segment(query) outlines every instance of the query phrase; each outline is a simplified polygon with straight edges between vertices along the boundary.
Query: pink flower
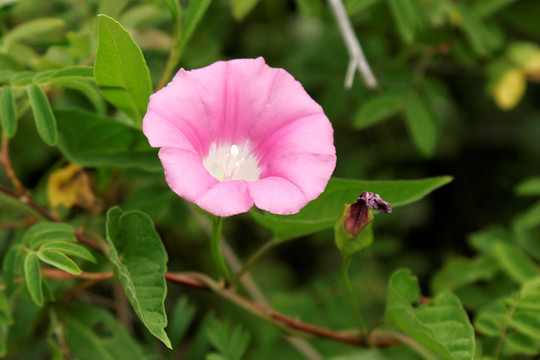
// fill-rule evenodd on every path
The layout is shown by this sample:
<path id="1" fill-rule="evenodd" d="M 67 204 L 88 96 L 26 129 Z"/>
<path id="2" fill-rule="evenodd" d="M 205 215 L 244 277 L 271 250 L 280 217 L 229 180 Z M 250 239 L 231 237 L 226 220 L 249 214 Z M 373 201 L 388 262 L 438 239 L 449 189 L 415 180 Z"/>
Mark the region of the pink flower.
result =
<path id="1" fill-rule="evenodd" d="M 217 62 L 204 68 L 190 71 L 180 70 L 168 85 L 151 96 L 147 112 L 143 121 L 143 131 L 152 146 L 161 148 L 159 154 L 168 184 L 175 193 L 217 216 L 228 216 L 248 211 L 253 205 L 273 213 L 285 215 L 295 213 L 322 193 L 335 167 L 336 160 L 332 126 L 321 108 L 305 91 L 300 83 L 284 70 L 268 67 L 262 58 Z"/>

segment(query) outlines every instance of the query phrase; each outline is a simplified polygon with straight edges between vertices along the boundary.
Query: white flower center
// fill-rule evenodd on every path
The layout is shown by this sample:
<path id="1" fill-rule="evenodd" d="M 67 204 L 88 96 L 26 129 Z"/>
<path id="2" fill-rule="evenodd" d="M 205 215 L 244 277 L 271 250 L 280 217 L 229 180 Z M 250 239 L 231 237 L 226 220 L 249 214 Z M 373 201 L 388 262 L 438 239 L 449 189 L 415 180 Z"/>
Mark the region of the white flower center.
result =
<path id="1" fill-rule="evenodd" d="M 215 143 L 211 143 L 208 155 L 203 160 L 203 165 L 213 177 L 221 181 L 235 180 L 258 181 L 262 171 L 259 167 L 257 158 L 250 153 L 250 147 L 248 142 L 239 146 L 235 144 L 229 145 L 218 145 Z"/>

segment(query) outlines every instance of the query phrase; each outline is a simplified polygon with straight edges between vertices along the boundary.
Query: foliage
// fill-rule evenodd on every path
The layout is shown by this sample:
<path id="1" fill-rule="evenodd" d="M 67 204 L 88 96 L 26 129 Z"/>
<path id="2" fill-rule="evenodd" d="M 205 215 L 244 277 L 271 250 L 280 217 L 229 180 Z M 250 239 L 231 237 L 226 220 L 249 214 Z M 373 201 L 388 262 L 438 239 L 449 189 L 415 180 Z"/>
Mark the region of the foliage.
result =
<path id="1" fill-rule="evenodd" d="M 540 3 L 534 0 L 341 0 L 271 0 L 90 0 L 0 0 L 0 259 L 0 358 L 237 360 L 242 359 L 532 359 L 540 353 L 540 211 L 538 82 L 540 78 Z M 229 246 L 221 244 L 221 222 L 175 195 L 166 185 L 157 150 L 151 147 L 140 129 L 151 93 L 166 85 L 179 68 L 196 69 L 218 60 L 264 56 L 268 65 L 287 69 L 322 107 L 334 126 L 338 165 L 323 194 L 296 214 L 284 216 L 256 210 L 224 220 L 223 237 Z M 343 229 L 343 210 L 364 191 L 374 192 L 393 205 L 393 214 L 376 214 L 355 239 L 348 238 Z M 351 88 L 345 88 L 349 55 L 341 32 L 349 19 L 379 86 L 371 89 L 356 77 Z M 334 5 L 343 3 L 347 19 L 336 20 Z M 218 277 L 216 268 L 225 271 L 232 270 L 232 279 Z M 214 264 L 224 254 L 227 263 Z"/>

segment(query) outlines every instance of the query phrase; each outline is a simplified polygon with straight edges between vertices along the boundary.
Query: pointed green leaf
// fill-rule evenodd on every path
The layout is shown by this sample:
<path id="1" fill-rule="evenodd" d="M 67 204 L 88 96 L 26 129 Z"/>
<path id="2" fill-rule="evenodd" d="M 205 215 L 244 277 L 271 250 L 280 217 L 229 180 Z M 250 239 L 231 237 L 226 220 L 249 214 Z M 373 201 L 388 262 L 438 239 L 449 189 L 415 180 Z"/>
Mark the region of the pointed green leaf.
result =
<path id="1" fill-rule="evenodd" d="M 38 37 L 56 32 L 62 29 L 65 25 L 64 21 L 58 18 L 41 18 L 39 19 L 31 20 L 23 23 L 12 29 L 12 30 L 5 34 L 3 38 L 6 43 L 18 41 L 24 41 L 33 40 Z"/>
<path id="2" fill-rule="evenodd" d="M 509 354 L 525 353 L 526 354 L 537 354 L 540 350 L 540 275 L 522 284 L 521 291 L 513 296 L 508 296 L 496 299 L 490 303 L 481 308 L 476 317 L 475 322 L 475 328 L 481 333 L 486 336 L 497 338 L 497 341 L 504 341 L 503 352 Z"/>
<path id="3" fill-rule="evenodd" d="M 374 181 L 364 181 L 340 179 L 331 179 L 323 193 L 316 199 L 306 205 L 298 214 L 290 215 L 277 215 L 266 212 L 262 213 L 255 210 L 250 212 L 258 223 L 269 229 L 276 237 L 285 240 L 310 234 L 333 226 L 336 219 L 342 215 L 345 204 L 353 203 L 362 192 L 369 191 L 380 194 L 383 199 L 391 203 L 394 208 L 419 200 L 434 190 L 450 182 L 452 178 L 448 176 L 443 176 L 418 180 Z"/>
<path id="4" fill-rule="evenodd" d="M 57 140 L 57 132 L 56 121 L 47 97 L 41 88 L 36 85 L 28 85 L 27 90 L 35 121 L 38 132 L 42 139 L 49 145 L 54 145 Z"/>
<path id="5" fill-rule="evenodd" d="M 26 285 L 31 297 L 35 304 L 39 306 L 43 306 L 43 286 L 38 257 L 36 253 L 28 253 L 24 259 L 23 270 L 23 276 L 25 280 Z"/>
<path id="6" fill-rule="evenodd" d="M 142 52 L 126 30 L 115 20 L 106 15 L 98 15 L 99 21 L 98 47 L 95 64 L 95 78 L 105 98 L 113 104 L 127 113 L 140 128 L 143 116 L 146 112 L 149 98 L 152 92 L 152 86 L 149 71 Z"/>
<path id="7" fill-rule="evenodd" d="M 87 249 L 80 245 L 64 241 L 51 241 L 46 243 L 40 247 L 40 251 L 47 250 L 52 250 L 60 252 L 64 254 L 81 258 L 95 263 L 96 261 L 94 257 Z"/>
<path id="8" fill-rule="evenodd" d="M 180 41 L 180 52 L 182 53 L 185 47 L 191 38 L 197 26 L 202 19 L 206 11 L 212 0 L 193 0 L 189 2 L 184 23 L 182 27 L 182 37 Z"/>
<path id="9" fill-rule="evenodd" d="M 206 330 L 208 338 L 212 344 L 220 353 L 224 359 L 231 360 L 240 360 L 244 354 L 250 341 L 250 336 L 249 332 L 239 325 L 233 328 L 228 322 L 221 322 L 215 319 Z"/>
<path id="10" fill-rule="evenodd" d="M 401 110 L 405 107 L 407 100 L 407 93 L 396 91 L 394 92 L 386 92 L 379 96 L 370 99 L 363 103 L 354 117 L 353 122 L 354 126 L 360 129 L 364 129 L 383 121 L 401 112 Z"/>
<path id="11" fill-rule="evenodd" d="M 421 17 L 421 13 L 417 12 L 417 7 L 413 0 L 387 0 L 388 5 L 397 27 L 398 32 L 405 43 L 411 43 L 413 40 L 417 29 L 420 29 L 423 21 Z"/>
<path id="12" fill-rule="evenodd" d="M 435 151 L 439 135 L 440 125 L 435 115 L 428 102 L 420 96 L 418 96 L 408 102 L 404 112 L 407 127 L 414 144 L 421 154 L 427 157 L 432 157 Z"/>
<path id="13" fill-rule="evenodd" d="M 188 302 L 187 297 L 182 297 L 176 304 L 174 308 L 170 323 L 168 327 L 168 330 L 173 348 L 179 345 L 185 334 L 194 317 L 196 312 L 196 308 Z"/>
<path id="14" fill-rule="evenodd" d="M 66 88 L 76 90 L 85 96 L 99 114 L 106 114 L 106 104 L 98 90 L 96 86 L 90 82 L 85 80 L 80 80 L 75 77 L 60 77 L 58 78 L 53 78 L 49 80 L 49 84 L 54 87 Z"/>
<path id="15" fill-rule="evenodd" d="M 2 268 L 2 277 L 4 282 L 6 286 L 6 294 L 11 295 L 14 287 L 16 275 L 20 268 L 21 259 L 23 254 L 23 248 L 19 243 L 14 243 L 10 248 L 3 259 Z"/>
<path id="16" fill-rule="evenodd" d="M 516 186 L 515 191 L 517 195 L 524 196 L 539 196 L 540 194 L 540 177 L 531 177 L 533 178 L 529 178 L 522 181 Z"/>
<path id="17" fill-rule="evenodd" d="M 85 167 L 95 167 L 106 166 L 122 168 L 138 168 L 148 171 L 162 171 L 162 167 L 157 156 L 157 151 L 149 146 L 148 141 L 139 130 L 109 118 L 90 113 L 77 110 L 56 111 L 59 133 L 58 146 L 61 152 L 72 162 Z"/>
<path id="18" fill-rule="evenodd" d="M 432 279 L 431 287 L 434 293 L 438 293 L 442 291 L 454 291 L 466 285 L 482 280 L 488 280 L 492 279 L 494 275 L 500 271 L 497 262 L 490 256 L 481 255 L 473 259 L 468 259 L 459 257 L 452 259 L 447 263 L 440 270 L 436 272 Z"/>
<path id="19" fill-rule="evenodd" d="M 497 241 L 493 249 L 493 254 L 499 264 L 506 273 L 514 280 L 519 283 L 523 283 L 539 274 L 539 270 L 528 256 L 518 247 L 510 243 L 499 241 Z"/>
<path id="20" fill-rule="evenodd" d="M 106 311 L 95 306 L 84 306 L 71 304 L 65 322 L 67 344 L 68 344 L 72 357 L 81 360 L 121 360 L 125 359 L 134 360 L 142 360 L 149 359 L 140 346 L 118 322 L 116 318 Z"/>
<path id="21" fill-rule="evenodd" d="M 138 316 L 152 334 L 162 341 L 167 347 L 171 348 L 171 344 L 164 330 L 167 324 L 167 319 L 164 306 L 164 302 L 167 290 L 164 274 L 166 270 L 167 255 L 151 219 L 143 213 L 138 211 L 123 212 L 120 208 L 116 207 L 109 210 L 107 217 L 107 243 L 110 249 L 109 257 L 115 268 L 129 300 Z"/>
<path id="22" fill-rule="evenodd" d="M 460 19 L 459 24 L 468 39 L 471 46 L 476 53 L 481 56 L 486 56 L 490 53 L 489 42 L 486 38 L 486 33 L 488 32 L 482 20 L 468 7 L 464 3 L 455 4 L 455 9 L 459 15 Z"/>
<path id="23" fill-rule="evenodd" d="M 3 85 L 0 95 L 0 120 L 2 127 L 3 131 L 8 137 L 12 137 L 16 133 L 17 127 L 16 107 L 15 100 L 12 89 L 12 87 L 8 85 Z"/>
<path id="24" fill-rule="evenodd" d="M 77 240 L 75 236 L 73 227 L 67 224 L 47 222 L 42 222 L 34 225 L 25 232 L 23 236 L 22 243 L 29 247 L 31 249 L 35 249 L 47 242 L 60 240 L 63 241 L 76 242 Z"/>
<path id="25" fill-rule="evenodd" d="M 232 8 L 233 15 L 237 20 L 241 20 L 252 11 L 259 1 L 260 0 L 230 0 L 230 1 Z"/>
<path id="26" fill-rule="evenodd" d="M 37 254 L 40 260 L 61 270 L 74 275 L 78 275 L 82 272 L 80 268 L 69 258 L 65 255 L 57 251 L 51 250 L 41 250 Z"/>
<path id="27" fill-rule="evenodd" d="M 455 295 L 449 292 L 443 292 L 439 294 L 428 304 L 414 308 L 410 305 L 420 295 L 420 291 L 417 279 L 407 270 L 398 270 L 391 276 L 388 292 L 386 314 L 388 321 L 392 323 L 425 347 L 442 358 L 448 360 L 469 360 L 473 358 L 475 350 L 474 330 L 469 321 L 468 317 L 459 300 Z"/>

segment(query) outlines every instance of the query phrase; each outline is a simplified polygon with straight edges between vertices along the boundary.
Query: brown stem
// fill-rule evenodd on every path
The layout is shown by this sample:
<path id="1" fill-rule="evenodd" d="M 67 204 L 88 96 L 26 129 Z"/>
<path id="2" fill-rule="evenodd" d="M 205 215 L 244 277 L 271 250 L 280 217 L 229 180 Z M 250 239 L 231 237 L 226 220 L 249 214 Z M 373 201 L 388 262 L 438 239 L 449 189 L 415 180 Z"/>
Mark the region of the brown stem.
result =
<path id="1" fill-rule="evenodd" d="M 8 178 L 15 188 L 16 195 L 20 195 L 24 193 L 24 188 L 13 170 L 9 156 L 9 138 L 3 134 L 2 137 L 2 143 L 1 147 L 0 160 L 5 170 L 6 174 Z"/>

